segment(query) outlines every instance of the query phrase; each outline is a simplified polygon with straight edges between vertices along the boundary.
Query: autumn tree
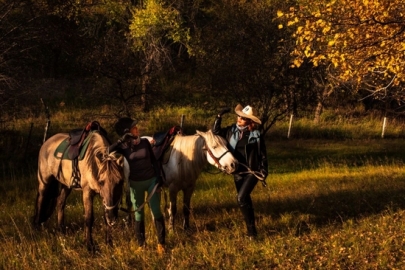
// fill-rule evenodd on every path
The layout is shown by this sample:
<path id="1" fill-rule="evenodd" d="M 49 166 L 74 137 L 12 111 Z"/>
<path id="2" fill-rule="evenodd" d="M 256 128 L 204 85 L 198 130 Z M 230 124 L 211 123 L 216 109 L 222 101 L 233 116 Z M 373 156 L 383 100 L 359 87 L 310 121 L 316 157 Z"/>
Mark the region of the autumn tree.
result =
<path id="1" fill-rule="evenodd" d="M 128 36 L 130 43 L 131 49 L 140 56 L 141 74 L 141 86 L 142 98 L 144 106 L 143 110 L 146 111 L 149 109 L 149 101 L 148 96 L 152 90 L 151 87 L 154 79 L 158 78 L 165 68 L 172 68 L 172 51 L 173 47 L 182 47 L 187 54 L 188 41 L 190 39 L 188 27 L 184 25 L 181 12 L 165 1 L 157 0 L 145 0 L 131 8 L 132 17 L 129 27 Z"/>
<path id="2" fill-rule="evenodd" d="M 212 102 L 221 101 L 228 105 L 238 103 L 254 105 L 260 110 L 263 132 L 268 132 L 275 122 L 298 110 L 298 106 L 304 105 L 306 83 L 301 81 L 302 69 L 291 69 L 289 65 L 290 55 L 293 45 L 285 39 L 290 36 L 284 32 L 278 31 L 277 24 L 273 19 L 276 15 L 276 10 L 286 3 L 285 1 L 260 1 L 224 0 L 222 1 L 212 1 L 211 6 L 207 6 L 204 10 L 204 18 L 208 18 L 198 32 L 199 39 L 195 41 L 196 45 L 196 54 L 198 73 L 205 80 L 202 84 L 208 87 L 204 91 L 211 93 Z"/>
<path id="3" fill-rule="evenodd" d="M 312 1 L 298 0 L 296 5 L 291 6 L 288 10 L 279 10 L 278 15 L 285 22 L 280 24 L 278 28 L 294 28 L 293 37 L 296 41 L 296 47 L 293 53 L 294 59 L 292 63 L 292 67 L 300 67 L 305 61 L 309 61 L 314 67 L 323 67 L 327 73 L 327 79 L 335 87 L 349 89 L 357 93 L 361 92 L 363 97 L 371 97 L 382 100 L 394 100 L 401 104 L 405 101 L 405 94 L 402 89 L 405 78 L 404 54 L 405 46 L 405 21 L 404 17 L 405 3 L 397 0 L 356 0 L 352 1 L 344 0 L 323 1 L 319 0 Z"/>

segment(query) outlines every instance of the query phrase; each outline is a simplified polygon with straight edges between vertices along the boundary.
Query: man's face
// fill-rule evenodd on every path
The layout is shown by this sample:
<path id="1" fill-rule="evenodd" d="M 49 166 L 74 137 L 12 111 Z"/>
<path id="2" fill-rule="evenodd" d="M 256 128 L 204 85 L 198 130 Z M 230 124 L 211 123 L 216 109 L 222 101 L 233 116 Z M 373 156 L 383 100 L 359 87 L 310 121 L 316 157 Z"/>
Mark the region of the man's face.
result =
<path id="1" fill-rule="evenodd" d="M 135 126 L 131 128 L 130 133 L 136 137 L 136 138 L 139 137 L 139 131 L 137 127 L 138 126 Z"/>
<path id="2" fill-rule="evenodd" d="M 237 120 L 237 125 L 243 127 L 248 126 L 251 122 L 251 120 L 249 119 L 238 115 Z"/>

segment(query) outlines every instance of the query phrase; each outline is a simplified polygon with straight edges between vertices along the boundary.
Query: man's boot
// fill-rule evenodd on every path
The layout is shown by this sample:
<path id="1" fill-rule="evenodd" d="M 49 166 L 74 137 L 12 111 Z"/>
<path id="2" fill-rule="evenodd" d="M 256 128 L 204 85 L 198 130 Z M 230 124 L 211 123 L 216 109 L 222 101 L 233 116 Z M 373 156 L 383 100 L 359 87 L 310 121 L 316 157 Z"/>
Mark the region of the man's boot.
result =
<path id="1" fill-rule="evenodd" d="M 256 225 L 255 227 L 255 222 L 254 209 L 249 205 L 244 205 L 246 206 L 241 206 L 240 208 L 246 224 L 247 228 L 247 236 L 251 239 L 252 239 L 256 238 L 257 234 Z"/>
<path id="2" fill-rule="evenodd" d="M 166 235 L 165 227 L 165 223 L 163 215 L 162 217 L 158 218 L 154 220 L 156 229 L 156 232 L 158 240 L 157 252 L 160 254 L 166 253 L 165 252 L 165 233 Z"/>
<path id="3" fill-rule="evenodd" d="M 137 252 L 138 251 L 143 251 L 145 248 L 145 225 L 144 221 L 135 221 L 135 235 L 137 240 L 138 246 Z"/>

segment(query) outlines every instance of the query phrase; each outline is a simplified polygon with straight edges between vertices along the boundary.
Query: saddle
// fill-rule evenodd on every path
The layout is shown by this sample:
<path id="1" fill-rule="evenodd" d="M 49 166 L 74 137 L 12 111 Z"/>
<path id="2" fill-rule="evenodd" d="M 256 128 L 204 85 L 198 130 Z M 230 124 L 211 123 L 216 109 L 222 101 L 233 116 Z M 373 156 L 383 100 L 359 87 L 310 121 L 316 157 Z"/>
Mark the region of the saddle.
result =
<path id="1" fill-rule="evenodd" d="M 74 129 L 69 132 L 69 137 L 61 142 L 57 148 L 54 154 L 56 158 L 72 160 L 72 165 L 71 188 L 81 188 L 80 181 L 81 175 L 78 167 L 78 163 L 79 159 L 83 159 L 85 153 L 91 136 L 92 132 L 99 132 L 107 138 L 107 133 L 101 126 L 98 121 L 92 121 L 87 124 L 84 128 L 80 129 Z"/>
<path id="2" fill-rule="evenodd" d="M 87 124 L 83 129 L 74 129 L 69 132 L 68 145 L 68 149 L 67 153 L 68 159 L 73 160 L 79 157 L 80 152 L 84 144 L 85 140 L 89 135 L 92 131 L 98 131 L 102 133 L 106 136 L 107 135 L 105 130 L 101 127 L 100 123 L 96 121 L 92 121 Z"/>
<path id="3" fill-rule="evenodd" d="M 179 126 L 173 126 L 173 127 L 168 130 L 169 131 L 155 133 L 152 137 L 154 142 L 152 145 L 152 149 L 154 153 L 157 160 L 164 164 L 167 163 L 167 159 L 164 163 L 163 158 L 164 154 L 168 152 L 170 153 L 171 152 L 167 150 L 171 147 L 169 147 L 177 134 L 182 134 L 182 128 Z"/>

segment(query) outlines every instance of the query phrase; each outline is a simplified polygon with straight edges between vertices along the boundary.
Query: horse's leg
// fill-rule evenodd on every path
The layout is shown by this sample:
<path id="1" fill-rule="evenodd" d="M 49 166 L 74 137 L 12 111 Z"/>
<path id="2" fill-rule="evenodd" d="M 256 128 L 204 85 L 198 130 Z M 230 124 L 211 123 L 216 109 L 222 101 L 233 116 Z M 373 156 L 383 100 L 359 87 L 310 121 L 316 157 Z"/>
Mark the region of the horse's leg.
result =
<path id="1" fill-rule="evenodd" d="M 178 190 L 170 186 L 169 189 L 169 205 L 168 209 L 169 215 L 169 230 L 174 230 L 175 217 L 177 213 L 177 196 Z"/>
<path id="2" fill-rule="evenodd" d="M 39 184 L 35 207 L 35 213 L 33 221 L 35 227 L 37 228 L 51 216 L 54 210 L 56 202 L 56 198 L 58 194 L 59 190 L 59 184 L 54 176 L 44 177 L 39 173 L 38 174 Z"/>
<path id="3" fill-rule="evenodd" d="M 184 214 L 183 228 L 184 230 L 188 230 L 190 227 L 189 220 L 191 208 L 191 199 L 194 189 L 194 187 L 192 187 L 183 190 L 183 216 Z"/>
<path id="4" fill-rule="evenodd" d="M 57 204 L 57 217 L 58 227 L 61 232 L 65 233 L 66 229 L 65 227 L 64 216 L 64 211 L 66 204 L 66 200 L 69 195 L 71 191 L 67 186 L 63 185 L 62 186 L 60 193 L 58 197 Z"/>
<path id="5" fill-rule="evenodd" d="M 42 207 L 46 191 L 46 187 L 41 181 L 39 184 L 36 200 L 35 209 L 35 213 L 33 221 L 35 227 L 38 228 L 39 228 L 40 224 L 44 221 L 42 217 L 43 216 L 42 211 L 43 213 Z"/>
<path id="6" fill-rule="evenodd" d="M 95 247 L 93 242 L 92 233 L 92 227 L 94 222 L 93 203 L 94 196 L 93 191 L 86 189 L 87 190 L 83 190 L 83 200 L 85 219 L 85 234 L 87 249 L 92 252 L 96 251 L 95 250 Z"/>
<path id="7" fill-rule="evenodd" d="M 112 226 L 110 226 L 107 222 L 105 217 L 104 216 L 105 226 L 105 240 L 106 244 L 110 247 L 113 247 L 112 232 Z"/>

